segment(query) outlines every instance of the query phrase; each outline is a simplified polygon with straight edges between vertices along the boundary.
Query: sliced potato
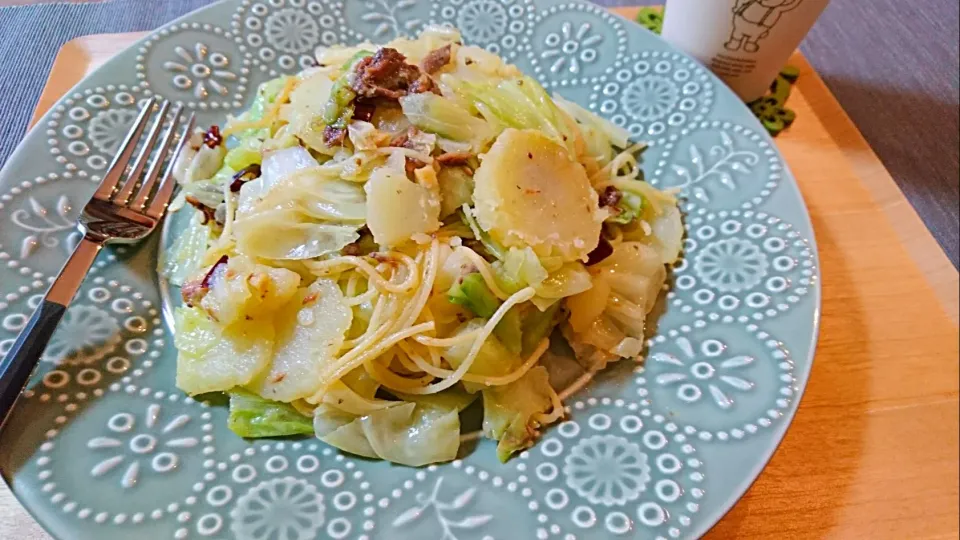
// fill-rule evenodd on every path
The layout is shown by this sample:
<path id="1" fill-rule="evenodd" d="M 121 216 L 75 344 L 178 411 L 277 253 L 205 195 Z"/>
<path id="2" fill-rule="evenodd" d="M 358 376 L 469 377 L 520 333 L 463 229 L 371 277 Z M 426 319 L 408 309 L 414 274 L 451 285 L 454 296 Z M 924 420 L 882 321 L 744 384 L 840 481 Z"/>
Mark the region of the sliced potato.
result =
<path id="1" fill-rule="evenodd" d="M 234 387 L 247 384 L 263 371 L 269 362 L 274 340 L 273 325 L 262 321 L 240 321 L 228 328 L 224 328 L 212 320 L 199 309 L 182 307 L 176 311 L 176 323 L 175 343 L 179 353 L 177 364 L 177 387 L 190 394 L 198 394 L 215 391 L 226 391 Z"/>
<path id="2" fill-rule="evenodd" d="M 480 226 L 504 246 L 523 248 L 530 245 L 539 256 L 561 256 L 565 261 L 585 260 L 598 243 L 603 215 L 599 210 L 597 196 L 582 165 L 572 159 L 566 149 L 539 131 L 507 129 L 500 136 L 489 152 L 482 157 L 482 163 L 474 176 L 475 186 L 474 194 L 476 216 Z"/>
<path id="3" fill-rule="evenodd" d="M 281 108 L 281 118 L 291 124 L 294 132 L 298 132 L 308 127 L 312 119 L 322 114 L 330 97 L 331 91 L 338 74 L 337 70 L 333 68 L 320 68 L 299 83 L 290 95 L 290 102 Z"/>
<path id="4" fill-rule="evenodd" d="M 270 367 L 250 388 L 270 400 L 287 402 L 313 395 L 321 384 L 319 373 L 324 365 L 335 357 L 343 344 L 345 335 L 351 324 L 353 313 L 350 307 L 345 304 L 342 292 L 334 281 L 320 278 L 309 287 L 301 289 L 291 302 L 282 309 L 276 319 L 277 330 L 276 345 Z"/>
<path id="5" fill-rule="evenodd" d="M 435 232 L 441 225 L 439 218 L 441 205 L 438 190 L 432 190 L 408 180 L 402 170 L 386 166 L 375 169 L 365 187 L 367 195 L 367 225 L 379 245 L 388 247 L 398 245 L 410 239 L 413 235 Z"/>
<path id="6" fill-rule="evenodd" d="M 296 292 L 301 278 L 296 272 L 282 268 L 276 268 L 255 263 L 243 256 L 235 256 L 230 258 L 225 267 L 214 269 L 210 289 L 200 302 L 200 307 L 215 321 L 222 327 L 245 321 L 263 324 L 272 319 L 272 314 L 291 299 Z"/>

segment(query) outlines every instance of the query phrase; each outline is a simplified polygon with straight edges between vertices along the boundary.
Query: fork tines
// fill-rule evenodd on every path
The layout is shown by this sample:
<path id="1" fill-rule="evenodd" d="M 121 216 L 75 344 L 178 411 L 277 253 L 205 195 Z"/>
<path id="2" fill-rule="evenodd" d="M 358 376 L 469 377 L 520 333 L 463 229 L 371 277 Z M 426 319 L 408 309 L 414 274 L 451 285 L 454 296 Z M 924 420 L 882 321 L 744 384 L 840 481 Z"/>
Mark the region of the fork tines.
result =
<path id="1" fill-rule="evenodd" d="M 95 193 L 94 198 L 133 210 L 154 219 L 160 218 L 164 212 L 174 190 L 173 170 L 177 159 L 190 137 L 195 125 L 195 117 L 192 112 L 180 130 L 183 105 L 177 104 L 171 112 L 171 103 L 165 99 L 157 108 L 157 98 L 151 97 L 144 105 Z M 151 118 L 155 119 L 140 147 L 140 151 L 131 167 L 130 161 Z M 174 151 L 169 150 L 178 134 L 179 140 Z M 161 177 L 161 170 L 166 161 L 167 165 Z M 156 142 L 163 134 L 158 147 Z M 147 206 L 155 190 L 151 204 Z"/>

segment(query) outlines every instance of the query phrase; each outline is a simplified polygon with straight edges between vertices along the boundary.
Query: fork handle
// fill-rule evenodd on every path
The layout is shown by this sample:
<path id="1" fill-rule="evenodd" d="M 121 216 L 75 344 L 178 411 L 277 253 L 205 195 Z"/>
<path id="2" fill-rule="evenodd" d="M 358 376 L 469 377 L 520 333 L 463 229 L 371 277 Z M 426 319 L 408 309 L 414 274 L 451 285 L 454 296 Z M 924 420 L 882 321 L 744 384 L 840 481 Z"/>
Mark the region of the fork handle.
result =
<path id="1" fill-rule="evenodd" d="M 102 247 L 101 243 L 84 238 L 80 242 L 61 270 L 57 278 L 5 357 L 0 360 L 0 427 L 5 422 L 17 399 L 27 382 L 68 306 Z"/>

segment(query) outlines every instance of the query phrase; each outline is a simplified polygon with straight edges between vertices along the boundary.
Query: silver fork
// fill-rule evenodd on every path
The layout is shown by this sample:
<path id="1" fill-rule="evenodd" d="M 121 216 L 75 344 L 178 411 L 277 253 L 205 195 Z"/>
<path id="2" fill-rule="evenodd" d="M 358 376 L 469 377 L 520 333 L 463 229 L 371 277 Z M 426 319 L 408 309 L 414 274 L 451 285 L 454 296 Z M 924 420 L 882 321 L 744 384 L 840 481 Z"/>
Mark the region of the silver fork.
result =
<path id="1" fill-rule="evenodd" d="M 174 190 L 173 168 L 194 127 L 195 119 L 192 113 L 180 133 L 179 143 L 172 149 L 182 111 L 182 105 L 175 106 L 169 126 L 160 140 L 171 105 L 164 100 L 155 116 L 156 99 L 152 97 L 143 107 L 96 191 L 83 209 L 77 225 L 83 237 L 63 267 L 42 301 L 8 353 L 0 362 L 0 426 L 7 417 L 63 315 L 103 246 L 112 243 L 135 243 L 149 235 L 163 218 Z M 156 117 L 132 166 L 127 167 L 152 116 Z M 161 175 L 164 162 L 168 164 Z"/>

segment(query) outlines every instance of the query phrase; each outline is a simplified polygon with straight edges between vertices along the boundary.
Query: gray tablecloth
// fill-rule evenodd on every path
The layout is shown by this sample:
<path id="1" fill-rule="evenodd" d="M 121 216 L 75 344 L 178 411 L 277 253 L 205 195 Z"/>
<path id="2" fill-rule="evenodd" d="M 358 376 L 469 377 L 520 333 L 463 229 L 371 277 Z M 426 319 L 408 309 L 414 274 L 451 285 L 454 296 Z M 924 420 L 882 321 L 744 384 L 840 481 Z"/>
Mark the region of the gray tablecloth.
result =
<path id="1" fill-rule="evenodd" d="M 833 0 L 803 45 L 805 53 L 884 163 L 956 266 L 958 262 L 958 168 L 960 161 L 958 122 L 960 87 L 958 80 L 959 7 L 956 0 L 926 0 L 917 3 L 900 0 Z M 85 34 L 153 29 L 212 0 L 113 0 L 87 4 L 50 4 L 0 9 L 0 95 L 4 98 L 0 114 L 0 163 L 5 162 L 24 132 L 32 110 L 59 47 L 71 39 Z M 603 6 L 636 5 L 645 0 L 595 0 Z"/>

